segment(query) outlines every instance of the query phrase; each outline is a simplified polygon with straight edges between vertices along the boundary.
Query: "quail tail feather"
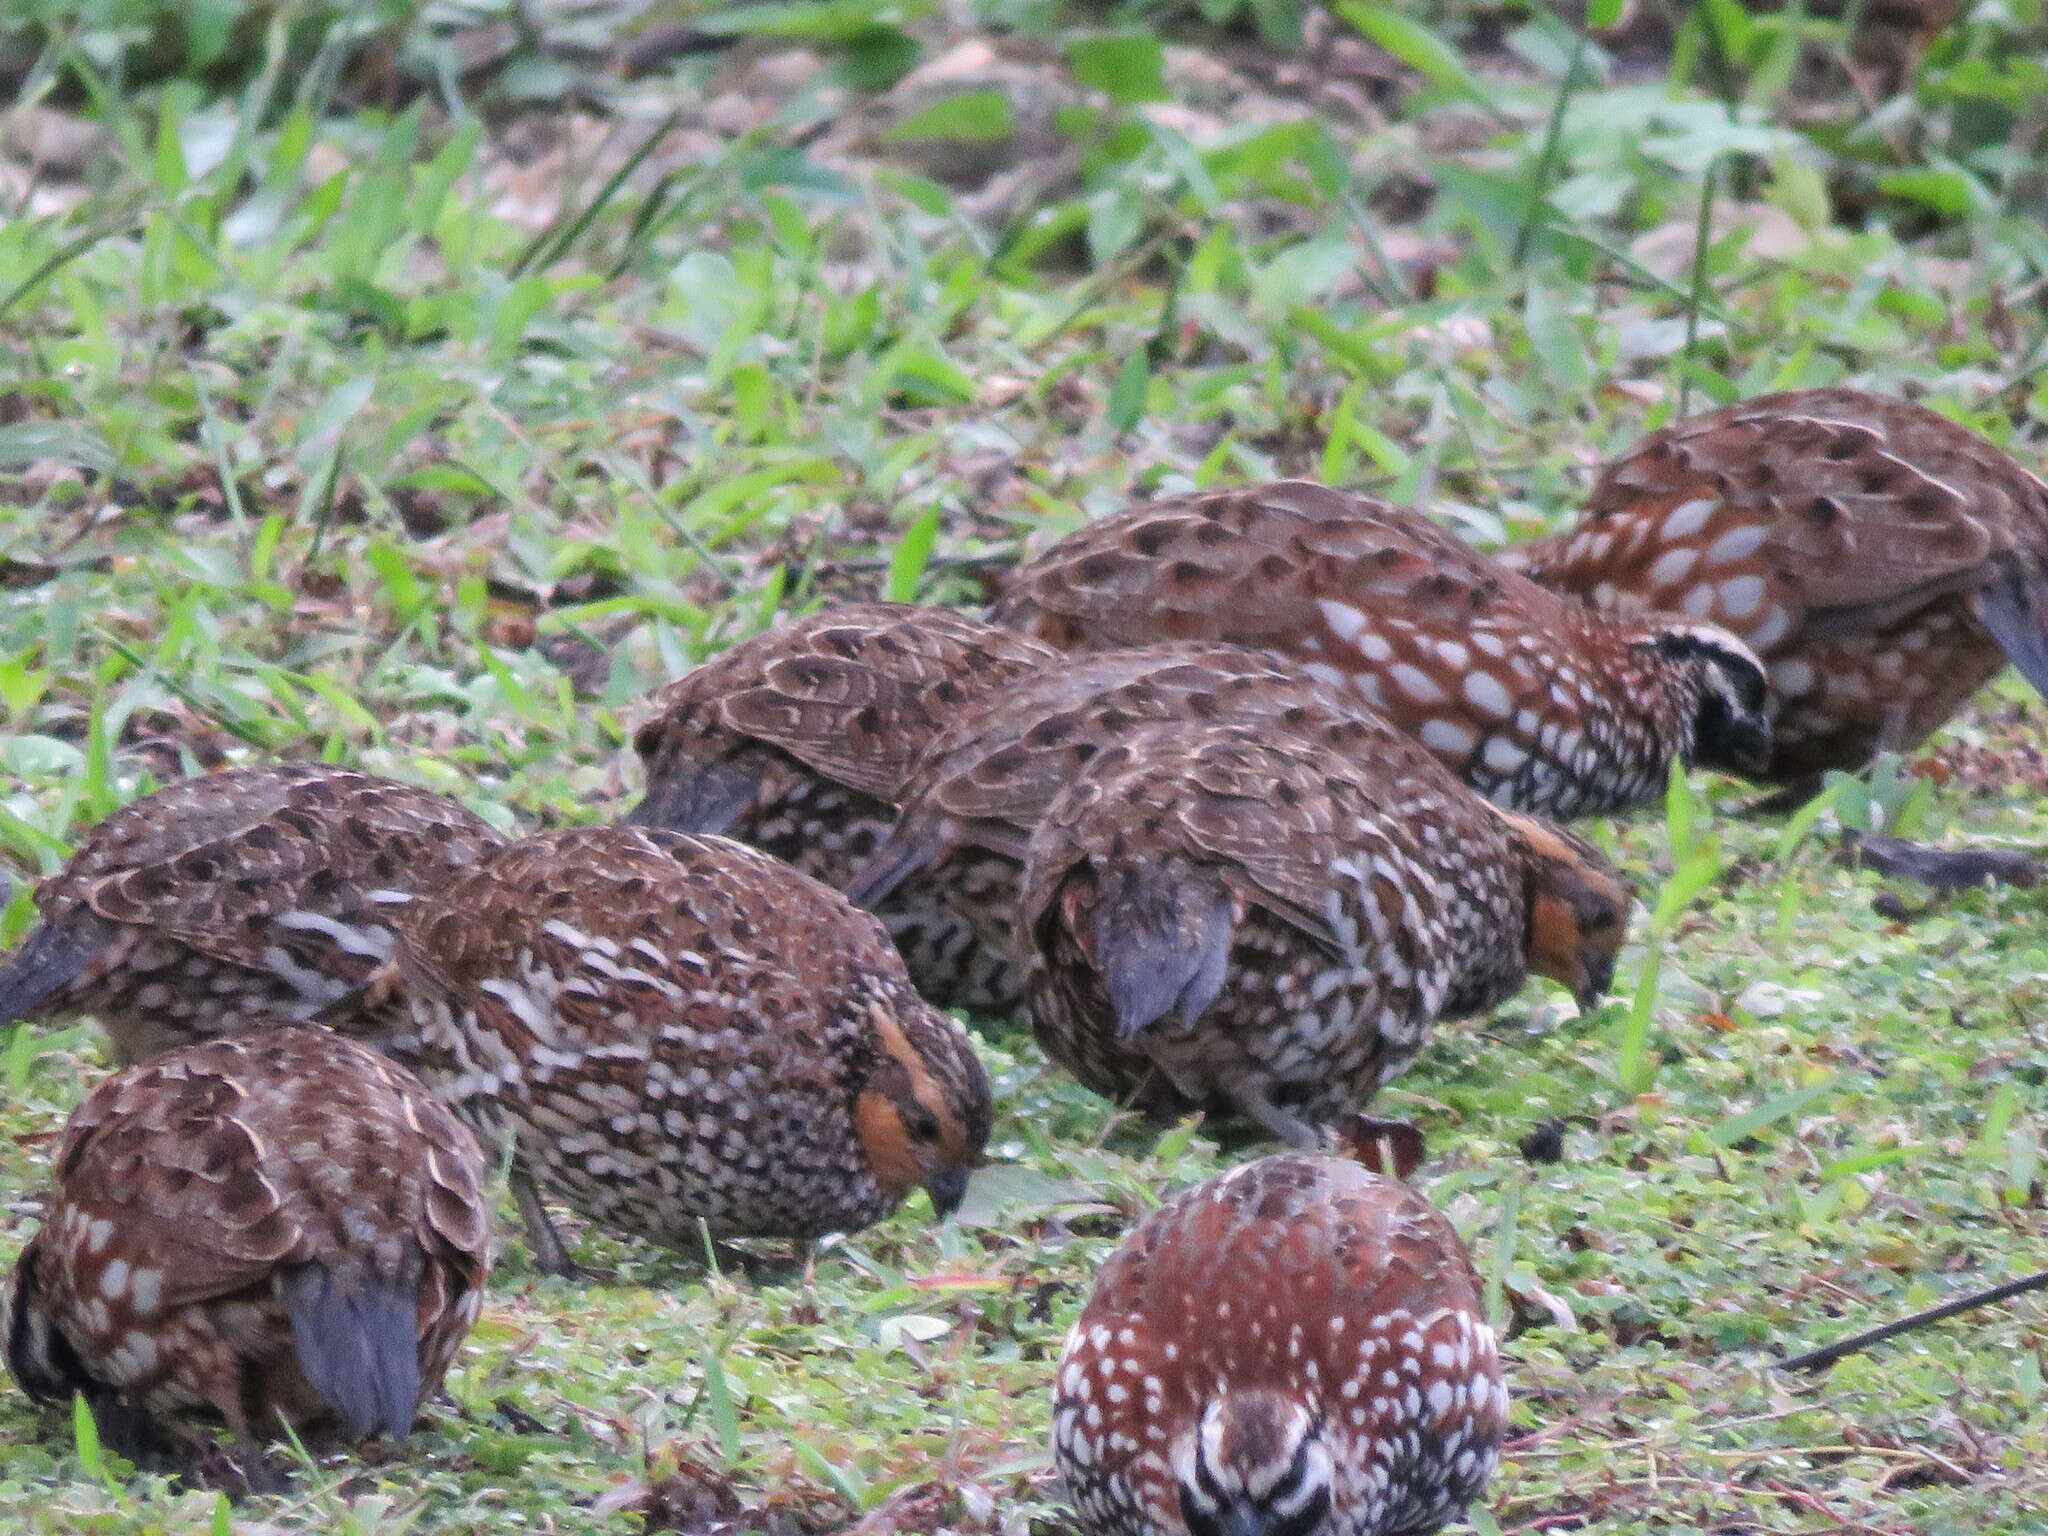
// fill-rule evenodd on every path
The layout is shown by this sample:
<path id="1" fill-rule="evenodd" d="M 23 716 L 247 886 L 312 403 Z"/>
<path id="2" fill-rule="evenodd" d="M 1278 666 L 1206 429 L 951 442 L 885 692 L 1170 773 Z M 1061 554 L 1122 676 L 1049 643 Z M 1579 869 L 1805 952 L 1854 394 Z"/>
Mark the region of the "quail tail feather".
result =
<path id="1" fill-rule="evenodd" d="M 380 1432 L 395 1441 L 407 1437 L 416 1416 L 420 1394 L 415 1284 L 382 1279 L 352 1280 L 319 1263 L 310 1263 L 281 1278 L 280 1289 L 291 1321 L 300 1362 L 308 1381 L 339 1415 L 352 1438 L 365 1438 Z"/>
<path id="2" fill-rule="evenodd" d="M 1996 579 L 1981 592 L 1980 618 L 2009 658 L 2037 691 L 2048 697 L 2048 571 L 2023 569 L 2016 557 L 2006 557 Z"/>
<path id="3" fill-rule="evenodd" d="M 1113 886 L 1097 897 L 1093 920 L 1094 961 L 1106 985 L 1115 1012 L 1117 1037 L 1127 1041 L 1171 1012 L 1182 1025 L 1192 1025 L 1220 995 L 1227 973 L 1237 909 L 1229 891 L 1177 859 L 1162 865 L 1139 866 L 1113 872 Z"/>

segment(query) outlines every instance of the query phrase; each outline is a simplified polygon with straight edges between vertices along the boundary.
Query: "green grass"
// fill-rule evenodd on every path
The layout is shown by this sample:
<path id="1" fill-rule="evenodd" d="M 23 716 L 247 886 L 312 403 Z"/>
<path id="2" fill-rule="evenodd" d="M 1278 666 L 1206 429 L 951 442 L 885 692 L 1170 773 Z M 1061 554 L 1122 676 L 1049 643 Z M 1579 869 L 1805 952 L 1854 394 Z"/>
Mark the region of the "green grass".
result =
<path id="1" fill-rule="evenodd" d="M 812 49 L 816 75 L 692 52 L 629 80 L 610 67 L 607 12 L 339 4 L 290 12 L 107 1 L 0 23 L 17 124 L 59 118 L 92 134 L 63 164 L 5 182 L 0 241 L 0 839 L 18 879 L 0 939 L 26 927 L 26 888 L 94 818 L 173 773 L 256 753 L 339 758 L 448 789 L 503 826 L 598 820 L 629 800 L 623 726 L 644 690 L 784 610 L 854 593 L 975 601 L 983 568 L 1134 495 L 1290 472 L 1423 503 L 1481 542 L 1530 535 L 1568 516 L 1591 465 L 1675 411 L 1768 388 L 1846 380 L 1922 394 L 2039 464 L 2048 430 L 2038 0 L 1980 3 L 1901 79 L 1871 72 L 1860 95 L 1811 55 L 1842 23 L 1703 4 L 1657 63 L 1524 9 L 1467 7 L 1423 32 L 1419 8 L 1339 7 L 1410 64 L 1366 111 L 1160 53 L 1149 26 L 1236 60 L 1291 35 L 1296 7 L 978 0 L 1058 108 L 1019 195 L 929 179 L 947 143 L 1000 150 L 1032 114 L 1014 80 L 946 79 L 863 137 L 833 104 L 947 52 L 932 5 L 874 0 L 719 10 L 705 30 Z M 1612 1002 L 1587 1019 L 1539 989 L 1482 1026 L 1450 1028 L 1382 1101 L 1430 1131 L 1426 1187 L 1466 1234 L 1510 1318 L 1516 1435 L 1481 1532 L 2037 1532 L 2048 1525 L 2048 1307 L 2038 1295 L 1889 1344 L 1811 1380 L 1774 1374 L 1770 1359 L 2048 1262 L 2040 1162 L 2048 1113 L 2048 940 L 2037 893 L 1972 894 L 1904 923 L 1872 910 L 1879 883 L 1738 809 L 1743 787 L 1701 780 L 1669 810 L 1611 828 L 1647 899 Z M 0 1525 L 29 1532 L 623 1532 L 645 1484 L 683 1463 L 729 1473 L 759 1528 L 1020 1530 L 1056 1519 L 1043 1452 L 1051 1361 L 1090 1276 L 1135 1214 L 1247 1150 L 1115 1119 L 1001 1026 L 982 1032 L 1002 1114 L 971 1223 L 931 1229 L 923 1205 L 819 1254 L 807 1273 L 720 1276 L 691 1258 L 586 1240 L 615 1285 L 540 1281 L 514 1247 L 432 1427 L 400 1452 L 327 1460 L 233 1511 L 128 1470 L 12 1390 L 0 1391 Z M 54 1131 L 103 1064 L 89 1030 L 15 1034 L 6 1051 L 0 1254 L 28 1235 Z M 2048 831 L 2035 791 L 1957 782 L 1911 805 L 1929 834 L 2037 844 Z M 2037 739 L 2045 711 L 2010 677 L 1954 738 L 1995 751 Z M 1546 1119 L 1569 1121 L 1562 1163 L 1527 1165 L 1516 1143 Z M 503 23 L 486 66 L 462 67 L 478 21 Z M 705 105 L 751 78 L 745 121 Z M 710 6 L 610 18 L 628 29 Z"/>

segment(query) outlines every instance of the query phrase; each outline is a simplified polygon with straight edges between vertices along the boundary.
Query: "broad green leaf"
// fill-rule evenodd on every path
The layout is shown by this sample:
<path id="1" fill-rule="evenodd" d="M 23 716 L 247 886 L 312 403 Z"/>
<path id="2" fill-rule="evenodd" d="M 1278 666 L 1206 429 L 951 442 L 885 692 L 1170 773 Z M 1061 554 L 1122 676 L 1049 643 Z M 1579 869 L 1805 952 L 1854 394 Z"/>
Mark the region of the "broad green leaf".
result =
<path id="1" fill-rule="evenodd" d="M 739 1461 L 741 1450 L 740 1427 L 732 1395 L 721 1357 L 716 1351 L 707 1350 L 703 1358 L 706 1394 L 711 1421 L 724 1466 L 731 1467 Z"/>
<path id="2" fill-rule="evenodd" d="M 83 1393 L 74 1393 L 72 1421 L 75 1452 L 84 1471 L 94 1478 L 105 1479 L 108 1475 L 103 1453 L 101 1438 L 93 1412 Z"/>
<path id="3" fill-rule="evenodd" d="M 1069 65 L 1080 85 L 1103 91 L 1115 101 L 1126 105 L 1169 99 L 1165 82 L 1163 46 L 1155 35 L 1135 32 L 1075 40 L 1067 48 Z"/>
<path id="4" fill-rule="evenodd" d="M 1592 364 L 1572 317 L 1573 310 L 1561 303 L 1557 295 L 1544 284 L 1532 282 L 1525 297 L 1524 320 L 1532 351 L 1553 385 L 1564 398 L 1578 398 L 1590 389 L 1593 377 Z"/>
<path id="5" fill-rule="evenodd" d="M 4 1057 L 4 1072 L 10 1095 L 17 1099 L 25 1088 L 40 1048 L 40 1029 L 31 1023 L 18 1023 L 11 1031 Z"/>
<path id="6" fill-rule="evenodd" d="M 1107 421 L 1112 431 L 1120 435 L 1132 430 L 1143 415 L 1151 375 L 1148 355 L 1143 347 L 1134 348 L 1119 368 L 1111 388 L 1106 410 Z"/>
<path id="7" fill-rule="evenodd" d="M 898 541 L 891 557 L 885 593 L 886 600 L 903 603 L 913 602 L 936 541 L 940 526 L 940 509 L 934 506 L 917 519 Z"/>
<path id="8" fill-rule="evenodd" d="M 383 586 L 394 612 L 401 622 L 408 620 L 426 604 L 426 594 L 404 553 L 388 541 L 380 539 L 372 542 L 365 550 L 363 557 Z"/>
<path id="9" fill-rule="evenodd" d="M 1343 18 L 1375 44 L 1440 88 L 1483 99 L 1481 86 L 1466 69 L 1457 52 L 1427 28 L 1394 6 L 1369 4 L 1361 0 L 1341 0 L 1336 9 Z"/>
<path id="10" fill-rule="evenodd" d="M 1700 839 L 1692 852 L 1679 866 L 1664 886 L 1652 917 L 1652 931 L 1662 932 L 1719 874 L 1722 864 L 1719 837 L 1709 832 Z"/>
<path id="11" fill-rule="evenodd" d="M 1615 1068 L 1616 1080 L 1625 1093 L 1638 1094 L 1648 1091 L 1655 1080 L 1655 1064 L 1649 1049 L 1650 1033 L 1661 982 L 1662 948 L 1654 943 L 1646 954 L 1629 1010 L 1625 1017 Z"/>
<path id="12" fill-rule="evenodd" d="M 834 1461 L 805 1439 L 793 1436 L 789 1443 L 797 1458 L 810 1473 L 840 1496 L 853 1510 L 860 1511 L 866 1507 L 866 1488 L 851 1468 Z"/>
<path id="13" fill-rule="evenodd" d="M 892 140 L 940 139 L 968 142 L 992 142 L 1009 138 L 1015 131 L 1015 117 L 1009 97 L 998 89 L 984 89 L 941 98 L 896 124 L 885 136 Z"/>
<path id="14" fill-rule="evenodd" d="M 1746 65 L 1751 62 L 1758 32 L 1758 24 L 1747 12 L 1740 0 L 1701 0 L 1700 11 L 1724 58 L 1739 65 Z"/>
<path id="15" fill-rule="evenodd" d="M 1959 167 L 1951 165 L 1945 168 L 1927 167 L 1889 172 L 1877 177 L 1877 187 L 1886 194 L 1916 203 L 1948 218 L 1961 218 L 1974 211 L 1995 206 L 1995 199 L 1971 174 Z"/>
<path id="16" fill-rule="evenodd" d="M 737 5 L 692 19 L 694 30 L 713 35 L 759 35 L 849 43 L 868 33 L 930 11 L 930 3 L 882 3 L 878 0 L 762 0 L 758 3 Z"/>

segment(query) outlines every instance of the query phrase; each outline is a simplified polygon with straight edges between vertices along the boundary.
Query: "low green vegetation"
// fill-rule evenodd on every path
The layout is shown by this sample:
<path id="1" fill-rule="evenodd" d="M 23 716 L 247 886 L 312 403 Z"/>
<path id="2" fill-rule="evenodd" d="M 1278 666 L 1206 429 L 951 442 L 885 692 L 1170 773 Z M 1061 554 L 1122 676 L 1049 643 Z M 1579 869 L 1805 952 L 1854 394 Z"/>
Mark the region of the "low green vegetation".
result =
<path id="1" fill-rule="evenodd" d="M 0 839 L 14 877 L 0 941 L 26 929 L 29 890 L 86 824 L 171 776 L 258 753 L 341 759 L 445 789 L 505 827 L 606 819 L 634 790 L 623 739 L 640 693 L 781 612 L 855 594 L 966 602 L 1023 549 L 1137 495 L 1293 473 L 1376 489 L 1492 544 L 1566 519 L 1595 464 L 1671 414 L 1767 389 L 1845 380 L 1922 396 L 2039 464 L 2048 432 L 2047 65 L 2040 0 L 1981 0 L 1929 41 L 1895 32 L 1894 6 L 1616 5 L 1295 6 L 1284 0 L 776 0 L 736 5 L 24 0 L 0 19 L 0 382 Z M 2039 893 L 1996 890 L 1926 904 L 1830 857 L 1840 822 L 2024 846 L 2044 839 L 2041 703 L 2009 676 L 1912 772 L 1846 788 L 1804 824 L 1743 817 L 1744 786 L 1701 780 L 1657 814 L 1601 828 L 1646 901 L 1612 1001 L 1588 1018 L 1540 986 L 1484 1025 L 1449 1027 L 1381 1103 L 1430 1133 L 1426 1188 L 1463 1230 L 1509 1328 L 1515 1435 L 1479 1532 L 2032 1532 L 2048 1528 L 2048 1305 L 2037 1295 L 1791 1379 L 1773 1358 L 2048 1263 L 2041 1160 L 2048 1101 L 2048 930 Z M 25 1532 L 447 1533 L 1058 1529 L 1044 1448 L 1051 1361 L 1092 1274 L 1136 1214 L 1250 1149 L 1120 1118 L 1046 1066 L 1016 1021 L 980 1029 L 1002 1110 L 988 1171 L 958 1224 L 931 1228 L 922 1199 L 878 1229 L 752 1273 L 587 1238 L 599 1284 L 538 1280 L 514 1245 L 432 1426 L 404 1447 L 308 1465 L 288 1493 L 240 1503 L 135 1474 L 10 1389 L 0 1394 L 0 1526 Z M 86 1029 L 14 1032 L 5 1047 L 0 1255 L 27 1236 L 55 1131 L 105 1062 Z M 1562 1158 L 1529 1161 L 1523 1139 L 1557 1120 Z"/>

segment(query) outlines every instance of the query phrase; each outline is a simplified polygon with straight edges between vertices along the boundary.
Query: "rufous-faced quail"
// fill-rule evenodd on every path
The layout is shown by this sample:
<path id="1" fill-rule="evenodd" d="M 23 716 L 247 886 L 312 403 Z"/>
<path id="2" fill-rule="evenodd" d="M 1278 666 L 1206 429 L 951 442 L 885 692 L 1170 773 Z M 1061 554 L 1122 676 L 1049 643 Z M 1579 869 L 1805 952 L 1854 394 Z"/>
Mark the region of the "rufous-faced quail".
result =
<path id="1" fill-rule="evenodd" d="M 396 967 L 417 1031 L 400 1046 L 433 1090 L 493 1139 L 510 1133 L 515 1185 L 539 1265 L 554 1273 L 571 1268 L 535 1187 L 612 1232 L 691 1249 L 706 1228 L 713 1237 L 809 1237 L 867 1226 L 922 1184 L 943 1216 L 957 1203 L 990 1131 L 990 1086 L 965 1034 L 918 996 L 880 925 L 815 879 L 731 840 L 629 826 L 556 832 L 515 842 L 480 859 L 395 916 L 401 934 Z"/>
<path id="2" fill-rule="evenodd" d="M 1359 1108 L 1414 1057 L 1434 1020 L 1498 1003 L 1534 967 L 1567 982 L 1587 1005 L 1605 989 L 1625 927 L 1626 888 L 1595 850 L 1555 829 L 1488 805 L 1455 781 L 1433 802 L 1382 783 L 1369 758 L 1241 724 L 1143 726 L 1094 756 L 1049 808 L 1028 843 L 1020 924 L 1033 949 L 1030 1010 L 1040 1045 L 1095 1091 L 1154 1113 L 1237 1112 L 1297 1146 L 1317 1146 L 1315 1125 Z"/>

